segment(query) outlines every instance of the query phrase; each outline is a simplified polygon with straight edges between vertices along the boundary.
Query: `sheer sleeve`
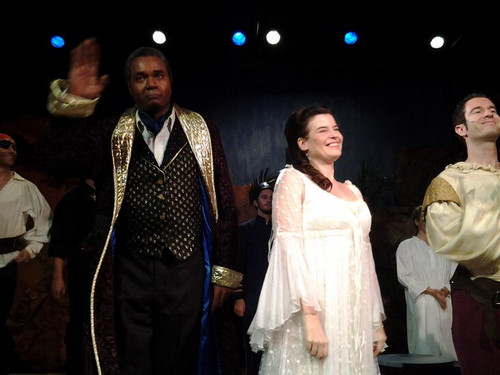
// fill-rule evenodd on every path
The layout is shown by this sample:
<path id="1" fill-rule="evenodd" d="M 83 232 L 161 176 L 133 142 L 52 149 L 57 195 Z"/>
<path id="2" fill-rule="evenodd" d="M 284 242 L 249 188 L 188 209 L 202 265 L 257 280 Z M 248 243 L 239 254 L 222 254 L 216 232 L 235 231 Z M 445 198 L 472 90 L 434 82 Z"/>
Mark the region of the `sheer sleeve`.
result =
<path id="1" fill-rule="evenodd" d="M 303 202 L 305 193 L 304 180 L 305 176 L 290 166 L 281 171 L 276 182 L 273 198 L 273 232 L 269 243 L 270 249 L 268 270 L 262 287 L 257 310 L 248 332 L 251 336 L 250 343 L 254 351 L 263 350 L 266 343 L 270 341 L 272 333 L 281 326 L 295 313 L 301 310 L 301 304 L 311 306 L 319 312 L 320 307 L 303 254 L 303 245 L 304 237 L 302 225 L 303 219 Z"/>
<path id="2" fill-rule="evenodd" d="M 379 326 L 383 325 L 383 321 L 386 320 L 386 316 L 379 283 L 372 251 L 371 243 L 368 240 L 367 245 L 367 258 L 369 263 L 370 283 L 370 295 L 372 299 L 372 319 L 374 332 L 373 333 L 374 337 L 377 337 L 375 332 Z"/>
<path id="3" fill-rule="evenodd" d="M 369 273 L 370 295 L 372 300 L 371 304 L 372 308 L 372 319 L 374 331 L 374 338 L 375 336 L 375 332 L 386 318 L 383 302 L 374 259 L 373 252 L 369 235 L 370 229 L 368 227 L 364 236 L 365 238 L 364 242 L 366 259 L 368 263 L 367 267 Z M 361 192 L 358 187 L 348 180 L 346 182 L 360 200 L 364 200 Z M 370 215 L 368 207 L 366 205 L 367 213 Z M 371 218 L 370 220 L 370 227 L 371 225 Z"/>

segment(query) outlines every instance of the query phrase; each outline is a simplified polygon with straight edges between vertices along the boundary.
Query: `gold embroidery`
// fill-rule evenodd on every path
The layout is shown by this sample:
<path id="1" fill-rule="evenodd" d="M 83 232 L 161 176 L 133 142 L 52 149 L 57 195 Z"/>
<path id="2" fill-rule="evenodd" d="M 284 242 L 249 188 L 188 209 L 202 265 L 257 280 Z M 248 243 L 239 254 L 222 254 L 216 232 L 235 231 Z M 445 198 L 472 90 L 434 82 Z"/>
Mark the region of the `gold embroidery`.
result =
<path id="1" fill-rule="evenodd" d="M 177 157 L 180 153 L 185 147 L 187 145 L 187 141 L 177 152 L 168 163 L 168 165 L 167 163 L 163 169 L 163 172 L 167 172 L 166 171 L 169 166 Z"/>
<path id="2" fill-rule="evenodd" d="M 425 194 L 423 203 L 422 208 L 422 213 L 425 213 L 426 208 L 431 204 L 435 202 L 453 202 L 460 206 L 461 206 L 460 200 L 456 192 L 449 182 L 444 179 L 440 177 L 435 177 L 431 182 Z"/>
<path id="3" fill-rule="evenodd" d="M 211 282 L 218 285 L 227 287 L 235 289 L 235 288 L 239 287 L 243 277 L 243 274 L 233 270 L 220 266 L 215 265 L 212 267 Z"/>
<path id="4" fill-rule="evenodd" d="M 60 79 L 50 82 L 50 91 L 47 103 L 47 110 L 52 114 L 56 116 L 61 116 L 77 118 L 84 118 L 92 115 L 100 97 L 92 99 L 83 98 L 67 93 L 68 84 L 66 80 Z"/>
<path id="5" fill-rule="evenodd" d="M 131 108 L 123 114 L 113 132 L 111 143 L 111 148 L 113 157 L 114 177 L 115 192 L 114 199 L 113 217 L 103 250 L 93 277 L 91 288 L 90 308 L 91 330 L 92 343 L 98 372 L 100 375 L 101 373 L 99 356 L 95 334 L 95 313 L 94 309 L 95 289 L 100 270 L 110 243 L 112 231 L 124 198 L 125 192 L 128 168 L 130 163 L 133 142 L 135 130 L 135 108 Z"/>
<path id="6" fill-rule="evenodd" d="M 197 113 L 182 108 L 174 104 L 174 108 L 188 139 L 188 141 L 196 158 L 200 167 L 204 181 L 208 190 L 209 197 L 214 211 L 215 220 L 218 221 L 218 211 L 215 188 L 214 175 L 214 170 L 212 154 L 212 148 L 210 134 L 206 123 L 202 116 Z"/>

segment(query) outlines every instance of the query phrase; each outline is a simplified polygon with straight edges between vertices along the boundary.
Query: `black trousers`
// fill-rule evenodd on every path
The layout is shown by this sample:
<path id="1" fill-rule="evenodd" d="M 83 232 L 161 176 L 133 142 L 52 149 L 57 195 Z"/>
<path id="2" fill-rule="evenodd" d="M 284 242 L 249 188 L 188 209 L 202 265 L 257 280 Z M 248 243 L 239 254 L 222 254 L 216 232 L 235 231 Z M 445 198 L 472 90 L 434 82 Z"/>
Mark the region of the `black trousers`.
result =
<path id="1" fill-rule="evenodd" d="M 10 262 L 7 266 L 0 268 L 0 375 L 7 374 L 14 355 L 14 345 L 11 334 L 7 328 L 7 322 L 15 295 L 16 287 L 17 270 L 18 266 L 16 262 Z"/>
<path id="2" fill-rule="evenodd" d="M 85 335 L 85 320 L 89 319 L 89 305 L 91 280 L 90 271 L 90 260 L 85 256 L 75 256 L 68 259 L 69 274 L 68 281 L 69 313 L 69 320 L 66 331 L 66 369 L 67 375 L 80 375 L 84 374 L 84 356 L 83 358 L 84 349 L 82 337 Z"/>
<path id="3" fill-rule="evenodd" d="M 188 375 L 196 373 L 200 332 L 200 324 L 202 308 L 202 295 L 204 278 L 203 257 L 201 251 L 193 254 L 182 262 L 169 254 L 165 259 L 154 258 L 138 254 L 117 254 L 115 260 L 115 297 L 118 350 L 120 361 L 120 375 Z"/>

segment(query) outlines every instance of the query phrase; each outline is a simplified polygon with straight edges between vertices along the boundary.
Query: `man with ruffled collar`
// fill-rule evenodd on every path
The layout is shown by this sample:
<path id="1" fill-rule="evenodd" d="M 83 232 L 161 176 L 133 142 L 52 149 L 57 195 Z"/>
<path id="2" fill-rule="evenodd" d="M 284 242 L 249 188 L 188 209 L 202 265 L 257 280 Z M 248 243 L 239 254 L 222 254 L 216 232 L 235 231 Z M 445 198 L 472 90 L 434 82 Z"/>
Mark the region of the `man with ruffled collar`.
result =
<path id="1" fill-rule="evenodd" d="M 500 136 L 500 118 L 495 105 L 489 97 L 479 92 L 469 95 L 459 102 L 453 116 L 453 123 L 456 134 L 462 138 L 467 150 L 467 160 L 450 165 L 431 181 L 424 198 L 423 207 L 426 222 L 427 238 L 432 249 L 444 257 L 458 262 L 459 265 L 451 282 L 453 311 L 453 339 L 462 375 L 480 374 L 485 375 L 497 374 L 499 370 L 498 363 L 500 356 L 500 166 L 498 159 L 497 143 Z"/>

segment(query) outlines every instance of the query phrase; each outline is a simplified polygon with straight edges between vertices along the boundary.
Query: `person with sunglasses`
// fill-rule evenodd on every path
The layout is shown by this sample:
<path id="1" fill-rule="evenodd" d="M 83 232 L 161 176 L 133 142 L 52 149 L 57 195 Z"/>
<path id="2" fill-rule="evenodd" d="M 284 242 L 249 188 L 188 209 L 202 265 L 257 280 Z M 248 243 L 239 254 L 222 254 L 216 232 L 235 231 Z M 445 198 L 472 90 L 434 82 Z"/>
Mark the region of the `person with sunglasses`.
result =
<path id="1" fill-rule="evenodd" d="M 44 245 L 49 242 L 49 230 L 51 225 L 52 215 L 50 206 L 35 184 L 25 179 L 13 170 L 17 155 L 17 146 L 15 140 L 7 134 L 0 133 L 0 287 L 0 374 L 8 374 L 14 358 L 14 344 L 7 328 L 7 321 L 15 295 L 18 263 L 30 261 L 39 253 Z"/>

